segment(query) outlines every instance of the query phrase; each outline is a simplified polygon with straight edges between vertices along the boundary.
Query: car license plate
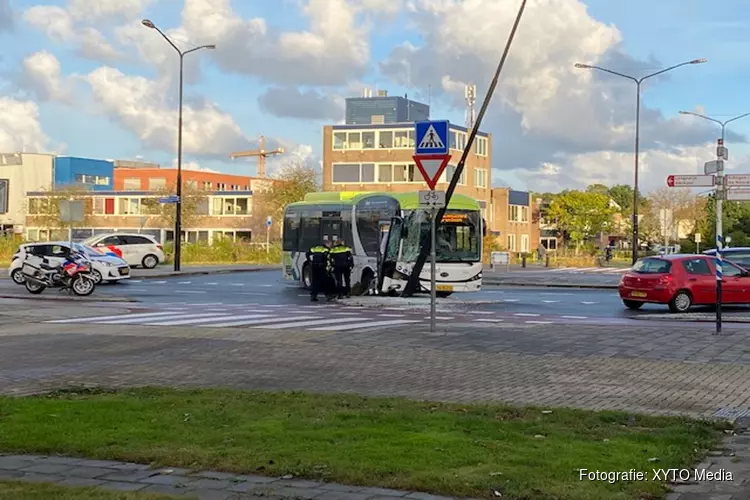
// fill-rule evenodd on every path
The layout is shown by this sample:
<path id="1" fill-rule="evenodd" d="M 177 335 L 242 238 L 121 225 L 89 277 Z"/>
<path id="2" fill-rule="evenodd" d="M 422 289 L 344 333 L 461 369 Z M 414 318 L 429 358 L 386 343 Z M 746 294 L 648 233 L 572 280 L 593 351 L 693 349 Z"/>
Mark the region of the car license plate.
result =
<path id="1" fill-rule="evenodd" d="M 631 292 L 631 296 L 634 297 L 639 297 L 643 298 L 647 297 L 647 293 L 645 292 L 641 292 L 633 291 L 635 292 Z"/>
<path id="2" fill-rule="evenodd" d="M 129 269 L 127 268 L 120 268 L 119 271 L 121 275 L 128 275 L 129 273 Z"/>
<path id="3" fill-rule="evenodd" d="M 437 286 L 436 284 L 436 291 L 447 292 L 452 292 L 453 290 L 453 286 L 451 285 L 442 285 L 438 284 Z"/>

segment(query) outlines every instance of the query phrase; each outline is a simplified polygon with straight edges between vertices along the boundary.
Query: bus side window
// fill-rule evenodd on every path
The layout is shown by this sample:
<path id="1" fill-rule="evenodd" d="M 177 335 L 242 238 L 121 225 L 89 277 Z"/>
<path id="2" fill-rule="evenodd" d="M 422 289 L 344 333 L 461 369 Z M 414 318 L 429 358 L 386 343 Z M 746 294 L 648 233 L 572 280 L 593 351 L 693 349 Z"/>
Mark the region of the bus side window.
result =
<path id="1" fill-rule="evenodd" d="M 300 219 L 298 213 L 287 213 L 284 219 L 283 242 L 283 251 L 300 251 L 299 245 L 300 233 Z"/>
<path id="2" fill-rule="evenodd" d="M 316 217 L 303 217 L 301 221 L 301 232 L 299 245 L 300 247 L 300 251 L 305 251 L 312 247 L 323 243 L 321 228 L 320 219 Z"/>

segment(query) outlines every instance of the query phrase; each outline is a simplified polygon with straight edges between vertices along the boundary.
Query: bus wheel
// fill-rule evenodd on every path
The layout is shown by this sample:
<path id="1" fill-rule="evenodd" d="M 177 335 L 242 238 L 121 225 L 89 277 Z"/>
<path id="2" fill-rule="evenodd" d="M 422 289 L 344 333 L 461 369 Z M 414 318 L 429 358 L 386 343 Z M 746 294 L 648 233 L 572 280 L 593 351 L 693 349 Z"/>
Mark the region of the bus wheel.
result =
<path id="1" fill-rule="evenodd" d="M 451 295 L 453 293 L 451 292 L 444 292 L 436 291 L 436 297 L 443 298 L 445 298 Z"/>
<path id="2" fill-rule="evenodd" d="M 360 294 L 365 295 L 369 292 L 374 276 L 373 272 L 369 268 L 364 270 L 362 276 L 360 284 L 361 286 Z"/>
<path id="3" fill-rule="evenodd" d="M 309 265 L 305 264 L 302 271 L 302 281 L 304 289 L 311 289 L 312 285 L 311 269 Z"/>

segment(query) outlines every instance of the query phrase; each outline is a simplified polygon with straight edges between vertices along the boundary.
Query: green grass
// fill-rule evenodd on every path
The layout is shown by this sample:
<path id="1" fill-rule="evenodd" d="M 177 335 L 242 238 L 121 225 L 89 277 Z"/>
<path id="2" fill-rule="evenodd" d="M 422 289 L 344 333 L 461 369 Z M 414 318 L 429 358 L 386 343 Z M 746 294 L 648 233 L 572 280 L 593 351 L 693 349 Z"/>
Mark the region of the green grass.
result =
<path id="1" fill-rule="evenodd" d="M 192 498 L 187 496 L 177 497 L 159 494 L 153 494 L 134 492 L 112 492 L 95 488 L 66 487 L 49 484 L 41 484 L 24 482 L 0 481 L 0 500 L 174 500 L 178 498 L 185 500 Z"/>
<path id="2" fill-rule="evenodd" d="M 542 409 L 447 404 L 343 395 L 247 392 L 224 390 L 177 390 L 147 388 L 121 391 L 61 391 L 45 396 L 0 399 L 0 451 L 10 453 L 55 453 L 101 459 L 114 459 L 168 466 L 294 476 L 355 484 L 411 489 L 456 496 L 487 496 L 493 489 L 502 493 L 502 499 L 572 499 L 581 500 L 662 498 L 665 486 L 652 481 L 612 484 L 579 480 L 578 468 L 606 471 L 641 470 L 651 474 L 652 467 L 677 468 L 693 466 L 721 437 L 715 424 L 678 418 L 661 418 L 617 413 L 556 409 L 544 414 Z"/>

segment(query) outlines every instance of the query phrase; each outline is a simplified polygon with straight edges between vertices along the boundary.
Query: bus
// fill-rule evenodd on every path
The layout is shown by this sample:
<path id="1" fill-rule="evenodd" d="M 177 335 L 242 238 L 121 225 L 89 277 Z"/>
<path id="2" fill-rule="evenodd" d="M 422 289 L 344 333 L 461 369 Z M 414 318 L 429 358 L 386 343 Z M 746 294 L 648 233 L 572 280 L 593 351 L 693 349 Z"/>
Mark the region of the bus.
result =
<path id="1" fill-rule="evenodd" d="M 311 287 L 311 271 L 306 264 L 306 252 L 313 246 L 342 239 L 353 249 L 355 267 L 352 272 L 352 292 L 356 294 L 395 295 L 404 290 L 420 250 L 420 244 L 430 245 L 431 211 L 419 209 L 418 192 L 400 193 L 370 192 L 325 192 L 307 194 L 304 201 L 289 204 L 285 209 L 283 227 L 283 276 L 286 281 L 299 281 L 304 288 Z M 471 197 L 454 194 L 436 231 L 436 295 L 445 297 L 454 292 L 480 291 L 482 279 L 482 241 L 486 231 L 479 202 Z M 420 275 L 420 292 L 430 292 L 430 263 L 428 259 Z"/>

